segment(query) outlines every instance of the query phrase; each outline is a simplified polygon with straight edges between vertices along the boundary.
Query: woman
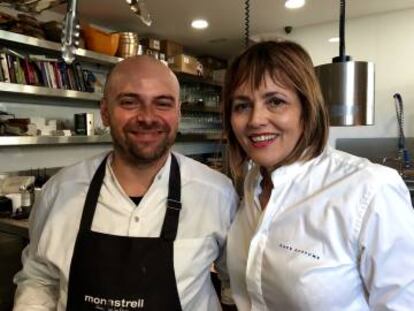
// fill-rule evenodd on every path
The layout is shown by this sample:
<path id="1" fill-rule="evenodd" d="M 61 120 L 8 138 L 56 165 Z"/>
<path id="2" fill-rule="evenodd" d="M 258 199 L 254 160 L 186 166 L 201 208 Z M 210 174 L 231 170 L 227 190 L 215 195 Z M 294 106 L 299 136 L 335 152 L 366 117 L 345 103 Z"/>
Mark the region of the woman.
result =
<path id="1" fill-rule="evenodd" d="M 336 150 L 327 146 L 328 128 L 328 117 L 310 57 L 304 49 L 295 42 L 261 42 L 251 47 L 234 60 L 227 73 L 224 91 L 224 124 L 228 140 L 230 167 L 235 180 L 244 179 L 243 201 L 230 231 L 228 245 L 228 264 L 234 299 L 239 310 L 323 311 L 328 310 L 414 310 L 414 215 L 408 190 L 396 171 Z"/>

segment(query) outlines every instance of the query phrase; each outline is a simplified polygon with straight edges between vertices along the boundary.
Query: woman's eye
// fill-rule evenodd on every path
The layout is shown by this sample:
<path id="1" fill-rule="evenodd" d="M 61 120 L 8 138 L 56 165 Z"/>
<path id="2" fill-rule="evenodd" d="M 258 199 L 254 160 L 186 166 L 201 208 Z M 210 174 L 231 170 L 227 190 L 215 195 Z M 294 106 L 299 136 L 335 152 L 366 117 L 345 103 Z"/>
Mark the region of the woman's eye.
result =
<path id="1" fill-rule="evenodd" d="M 281 99 L 276 97 L 271 97 L 273 98 L 269 98 L 268 101 L 267 101 L 271 108 L 277 108 L 287 103 L 285 101 Z"/>
<path id="2" fill-rule="evenodd" d="M 247 110 L 250 106 L 247 102 L 237 102 L 233 103 L 233 111 L 236 112 L 242 112 Z"/>

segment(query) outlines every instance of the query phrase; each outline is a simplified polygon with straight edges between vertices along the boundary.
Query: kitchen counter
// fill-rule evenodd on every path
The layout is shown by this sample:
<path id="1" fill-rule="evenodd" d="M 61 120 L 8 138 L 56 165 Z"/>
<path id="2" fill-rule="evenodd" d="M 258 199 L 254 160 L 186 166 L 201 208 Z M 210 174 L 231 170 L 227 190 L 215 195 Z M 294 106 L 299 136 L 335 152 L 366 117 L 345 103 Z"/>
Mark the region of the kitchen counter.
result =
<path id="1" fill-rule="evenodd" d="M 0 218 L 0 287 L 0 311 L 8 311 L 12 309 L 15 286 L 13 283 L 13 276 L 22 268 L 21 263 L 21 253 L 22 251 L 29 241 L 28 236 L 28 219 L 18 220 L 7 218 Z"/>
<path id="2" fill-rule="evenodd" d="M 23 238 L 28 239 L 29 235 L 28 231 L 29 225 L 28 219 L 16 220 L 17 219 L 5 218 L 0 218 L 0 232 L 6 233 L 19 236 Z"/>

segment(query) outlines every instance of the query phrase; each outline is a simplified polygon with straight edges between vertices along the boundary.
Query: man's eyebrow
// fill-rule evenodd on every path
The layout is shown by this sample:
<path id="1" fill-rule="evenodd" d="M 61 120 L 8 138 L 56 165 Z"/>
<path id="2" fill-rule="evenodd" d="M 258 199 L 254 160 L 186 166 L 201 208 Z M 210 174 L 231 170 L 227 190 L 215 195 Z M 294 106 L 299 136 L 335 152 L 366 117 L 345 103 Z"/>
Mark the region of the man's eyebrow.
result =
<path id="1" fill-rule="evenodd" d="M 119 99 L 123 97 L 127 97 L 138 98 L 140 97 L 139 94 L 133 93 L 121 93 L 117 95 L 116 98 L 117 99 Z"/>
<path id="2" fill-rule="evenodd" d="M 119 99 L 125 97 L 135 98 L 137 99 L 141 98 L 140 94 L 136 93 L 121 93 L 116 96 L 116 99 Z M 174 96 L 170 95 L 159 95 L 154 98 L 157 100 L 168 100 L 175 101 L 176 98 Z"/>
<path id="3" fill-rule="evenodd" d="M 155 99 L 160 100 L 167 100 L 174 101 L 177 99 L 174 96 L 170 95 L 158 95 L 160 96 L 156 96 Z"/>

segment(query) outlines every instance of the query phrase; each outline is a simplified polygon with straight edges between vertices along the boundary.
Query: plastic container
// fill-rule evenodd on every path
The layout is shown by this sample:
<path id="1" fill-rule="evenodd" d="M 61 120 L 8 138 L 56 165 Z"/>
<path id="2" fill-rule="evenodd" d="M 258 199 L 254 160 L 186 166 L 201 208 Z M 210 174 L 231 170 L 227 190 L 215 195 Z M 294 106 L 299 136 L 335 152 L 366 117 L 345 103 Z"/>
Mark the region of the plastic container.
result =
<path id="1" fill-rule="evenodd" d="M 109 55 L 114 56 L 118 48 L 119 41 L 120 37 L 119 33 L 107 33 L 103 31 L 97 29 L 90 26 L 86 26 L 83 30 L 84 35 L 86 48 L 93 51 Z"/>

